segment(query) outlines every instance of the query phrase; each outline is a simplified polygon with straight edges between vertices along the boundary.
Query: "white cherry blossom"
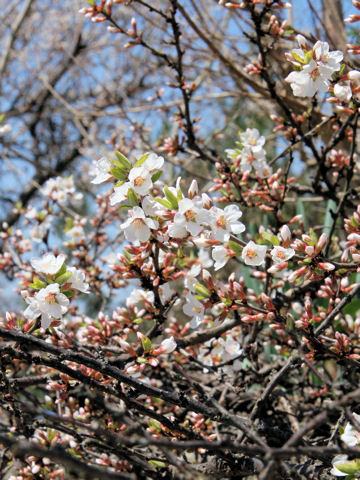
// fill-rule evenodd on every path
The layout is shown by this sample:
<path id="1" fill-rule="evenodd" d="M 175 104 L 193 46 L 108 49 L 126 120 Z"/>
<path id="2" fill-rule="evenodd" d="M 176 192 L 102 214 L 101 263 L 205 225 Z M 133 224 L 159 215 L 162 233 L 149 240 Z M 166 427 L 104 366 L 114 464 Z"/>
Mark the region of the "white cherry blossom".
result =
<path id="1" fill-rule="evenodd" d="M 153 184 L 151 179 L 151 175 L 148 169 L 143 166 L 135 167 L 130 170 L 129 175 L 129 180 L 130 186 L 137 194 L 142 195 L 147 195 Z"/>
<path id="2" fill-rule="evenodd" d="M 80 225 L 76 225 L 69 230 L 65 232 L 66 237 L 68 237 L 68 241 L 72 243 L 78 243 L 86 239 L 85 233 L 83 227 Z"/>
<path id="3" fill-rule="evenodd" d="M 193 317 L 190 323 L 190 327 L 194 329 L 199 327 L 202 322 L 204 315 L 204 307 L 200 301 L 198 300 L 189 292 L 186 296 L 186 302 L 183 307 L 183 312 L 188 316 Z"/>
<path id="4" fill-rule="evenodd" d="M 262 151 L 262 147 L 264 146 L 265 142 L 265 137 L 260 135 L 259 131 L 255 128 L 251 129 L 247 127 L 246 131 L 240 134 L 240 139 L 244 147 L 250 149 L 253 153 Z"/>
<path id="5" fill-rule="evenodd" d="M 295 250 L 291 248 L 286 248 L 279 246 L 274 246 L 274 247 L 270 252 L 272 259 L 275 264 L 282 263 L 287 261 L 295 255 Z"/>
<path id="6" fill-rule="evenodd" d="M 348 474 L 343 472 L 337 468 L 346 463 L 348 463 L 348 456 L 346 455 L 338 455 L 333 458 L 332 463 L 333 468 L 332 468 L 330 472 L 332 475 L 337 476 L 347 477 Z"/>
<path id="7" fill-rule="evenodd" d="M 229 205 L 222 209 L 213 206 L 210 210 L 212 216 L 212 220 L 210 226 L 212 230 L 213 239 L 223 242 L 228 241 L 231 233 L 235 234 L 239 234 L 245 231 L 245 225 L 237 220 L 243 215 L 241 211 L 237 205 Z"/>
<path id="8" fill-rule="evenodd" d="M 126 182 L 121 185 L 117 187 L 114 187 L 114 192 L 110 197 L 110 203 L 112 206 L 118 203 L 120 203 L 127 200 L 127 197 L 128 191 L 130 187 L 130 182 Z"/>
<path id="9" fill-rule="evenodd" d="M 71 277 L 70 277 L 68 281 L 71 285 L 71 287 L 83 293 L 90 293 L 89 290 L 89 284 L 85 282 L 86 277 L 84 272 L 75 268 L 76 267 L 71 267 L 66 270 L 73 273 Z"/>
<path id="10" fill-rule="evenodd" d="M 155 297 L 153 292 L 149 290 L 138 289 L 134 289 L 129 296 L 126 301 L 127 308 L 128 307 L 133 307 L 142 302 L 147 302 L 151 304 L 153 304 L 155 300 Z"/>
<path id="11" fill-rule="evenodd" d="M 151 217 L 157 216 L 159 208 L 158 204 L 153 199 L 149 194 L 142 199 L 142 208 L 147 216 L 153 216 Z"/>
<path id="12" fill-rule="evenodd" d="M 166 353 L 170 353 L 174 351 L 177 347 L 177 344 L 172 335 L 170 338 L 163 340 L 158 348 L 156 353 L 161 354 Z"/>
<path id="13" fill-rule="evenodd" d="M 259 266 L 265 263 L 266 252 L 267 248 L 265 245 L 259 245 L 252 241 L 250 241 L 243 249 L 242 254 L 242 258 L 246 265 Z"/>
<path id="14" fill-rule="evenodd" d="M 65 255 L 61 254 L 56 257 L 51 253 L 46 253 L 43 257 L 39 258 L 32 258 L 30 262 L 35 271 L 51 275 L 55 274 L 59 271 L 63 264 L 65 260 Z"/>
<path id="15" fill-rule="evenodd" d="M 352 90 L 350 85 L 350 81 L 346 81 L 348 82 L 337 83 L 335 84 L 334 89 L 334 95 L 341 101 L 347 103 L 351 100 L 352 94 Z"/>
<path id="16" fill-rule="evenodd" d="M 162 304 L 164 304 L 170 300 L 174 294 L 174 292 L 171 288 L 169 282 L 168 282 L 159 286 L 159 291 L 160 297 Z"/>
<path id="17" fill-rule="evenodd" d="M 146 242 L 150 237 L 151 229 L 157 229 L 159 225 L 157 221 L 146 217 L 144 212 L 141 207 L 133 207 L 129 212 L 129 217 L 127 221 L 120 225 L 120 227 L 124 232 L 125 238 L 132 243 L 137 242 Z"/>
<path id="18" fill-rule="evenodd" d="M 317 41 L 312 50 L 310 58 L 304 49 L 297 49 L 293 50 L 293 57 L 291 61 L 296 65 L 301 68 L 301 71 L 293 71 L 286 77 L 285 81 L 289 82 L 295 96 L 306 97 L 313 97 L 318 91 L 323 92 L 327 92 L 329 87 L 332 74 L 340 69 L 340 63 L 343 58 L 342 52 L 338 51 L 329 52 L 329 45 L 325 42 Z"/>
<path id="19" fill-rule="evenodd" d="M 253 148 L 245 147 L 241 154 L 241 158 L 240 167 L 241 171 L 245 173 L 251 172 L 252 169 L 257 170 L 265 160 L 265 151 L 261 149 L 255 152 L 251 149 Z"/>
<path id="20" fill-rule="evenodd" d="M 184 287 L 192 292 L 196 291 L 195 290 L 195 284 L 198 283 L 197 279 L 196 277 L 200 274 L 201 270 L 201 264 L 194 264 L 187 273 L 184 279 Z"/>
<path id="21" fill-rule="evenodd" d="M 212 257 L 215 262 L 214 267 L 215 270 L 218 270 L 225 266 L 228 261 L 231 257 L 229 253 L 228 249 L 221 245 L 217 246 L 215 246 L 212 251 Z"/>
<path id="22" fill-rule="evenodd" d="M 360 432 L 349 422 L 348 422 L 345 427 L 343 434 L 340 437 L 343 442 L 350 447 L 352 447 L 357 446 L 360 442 Z M 356 421 L 360 423 L 360 415 L 353 413 L 354 418 L 355 417 Z"/>
<path id="23" fill-rule="evenodd" d="M 155 154 L 156 153 L 150 153 L 150 154 L 146 159 L 142 166 L 148 170 L 151 173 L 155 172 L 155 170 L 157 170 L 161 169 L 164 163 L 164 158 Z"/>
<path id="24" fill-rule="evenodd" d="M 92 173 L 94 177 L 91 182 L 91 183 L 96 184 L 100 184 L 108 180 L 113 177 L 111 173 L 110 174 L 110 170 L 112 166 L 111 162 L 105 157 L 103 157 L 96 161 L 95 160 L 95 165 Z"/>
<path id="25" fill-rule="evenodd" d="M 41 326 L 45 329 L 49 327 L 51 323 L 51 318 L 60 319 L 64 313 L 66 313 L 69 300 L 65 295 L 60 292 L 60 286 L 56 283 L 47 286 L 36 293 L 34 297 L 26 297 L 25 300 L 29 305 L 24 312 L 24 316 L 29 319 L 37 319 L 41 314 Z"/>
<path id="26" fill-rule="evenodd" d="M 210 219 L 208 211 L 203 208 L 198 206 L 195 199 L 185 198 L 179 201 L 178 210 L 174 217 L 173 223 L 169 227 L 168 232 L 171 237 L 178 238 L 184 238 L 188 232 L 192 235 L 197 235 L 201 232 L 203 225 L 208 223 Z"/>

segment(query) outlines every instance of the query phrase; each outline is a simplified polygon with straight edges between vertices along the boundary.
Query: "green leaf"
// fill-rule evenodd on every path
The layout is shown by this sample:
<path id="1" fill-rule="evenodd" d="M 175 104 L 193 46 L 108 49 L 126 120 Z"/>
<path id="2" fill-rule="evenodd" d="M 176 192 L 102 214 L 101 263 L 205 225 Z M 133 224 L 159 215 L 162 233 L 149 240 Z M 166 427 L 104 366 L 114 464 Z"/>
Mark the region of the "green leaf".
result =
<path id="1" fill-rule="evenodd" d="M 56 274 L 55 277 L 56 280 L 66 272 L 66 265 L 64 261 L 61 267 Z"/>
<path id="2" fill-rule="evenodd" d="M 160 468 L 165 468 L 166 466 L 167 465 L 163 462 L 158 460 L 150 460 L 149 462 L 153 467 Z"/>
<path id="3" fill-rule="evenodd" d="M 164 186 L 164 191 L 166 198 L 169 202 L 171 205 L 173 209 L 178 209 L 178 200 L 176 196 L 172 193 L 167 185 Z"/>
<path id="4" fill-rule="evenodd" d="M 143 318 L 137 318 L 132 322 L 136 324 L 141 324 L 143 322 Z"/>
<path id="5" fill-rule="evenodd" d="M 146 358 L 142 357 L 138 357 L 136 361 L 139 363 L 146 364 L 148 364 L 148 360 Z"/>
<path id="6" fill-rule="evenodd" d="M 151 350 L 152 346 L 151 340 L 147 337 L 145 337 L 141 339 L 142 345 L 145 352 L 149 352 Z"/>
<path id="7" fill-rule="evenodd" d="M 161 176 L 163 172 L 160 169 L 159 171 L 153 174 L 151 178 L 151 179 L 154 184 Z"/>
<path id="8" fill-rule="evenodd" d="M 313 55 L 312 50 L 310 50 L 306 52 L 305 57 L 305 62 L 306 64 L 310 63 L 311 59 L 312 61 Z"/>
<path id="9" fill-rule="evenodd" d="M 68 271 L 63 274 L 59 276 L 56 278 L 56 282 L 60 285 L 62 285 L 66 283 L 68 279 L 69 280 L 72 277 L 73 273 L 69 271 Z"/>
<path id="10" fill-rule="evenodd" d="M 227 198 L 229 197 L 229 193 L 224 189 L 221 189 L 219 190 L 223 196 Z"/>
<path id="11" fill-rule="evenodd" d="M 139 201 L 137 196 L 134 190 L 130 188 L 129 189 L 127 193 L 127 196 L 129 201 L 132 206 L 137 206 L 139 205 Z"/>
<path id="12" fill-rule="evenodd" d="M 134 167 L 139 167 L 145 162 L 148 157 L 149 157 L 150 153 L 148 153 L 150 152 L 146 153 L 142 156 L 140 158 L 135 164 Z"/>
<path id="13" fill-rule="evenodd" d="M 41 281 L 38 277 L 34 277 L 33 281 L 29 286 L 34 289 L 39 290 L 46 287 L 47 285 L 46 283 Z"/>
<path id="14" fill-rule="evenodd" d="M 61 292 L 68 298 L 70 298 L 74 296 L 74 292 L 73 290 L 70 290 L 66 291 Z"/>
<path id="15" fill-rule="evenodd" d="M 2 124 L 5 118 L 5 114 L 4 113 L 0 115 L 0 126 Z"/>
<path id="16" fill-rule="evenodd" d="M 119 180 L 126 181 L 128 177 L 128 173 L 125 169 L 118 167 L 111 167 L 110 169 L 110 173 L 116 178 Z"/>
<path id="17" fill-rule="evenodd" d="M 263 240 L 267 243 L 274 245 L 280 245 L 280 241 L 279 240 L 276 236 L 269 232 L 263 232 L 261 235 Z"/>
<path id="18" fill-rule="evenodd" d="M 299 55 L 293 51 L 290 52 L 293 58 L 298 62 L 302 64 L 304 64 L 304 59 Z"/>
<path id="19" fill-rule="evenodd" d="M 358 458 L 357 460 L 346 462 L 340 465 L 337 464 L 336 467 L 339 470 L 344 473 L 349 474 L 353 474 L 357 472 L 359 470 L 360 466 L 360 461 Z"/>
<path id="20" fill-rule="evenodd" d="M 198 282 L 195 286 L 195 288 L 196 292 L 197 292 L 205 298 L 210 298 L 211 294 L 211 292 L 203 285 L 199 283 Z"/>
<path id="21" fill-rule="evenodd" d="M 128 170 L 132 168 L 132 166 L 130 162 L 121 152 L 117 151 L 115 151 L 116 159 L 116 164 L 120 167 L 126 170 Z"/>
<path id="22" fill-rule="evenodd" d="M 160 422 L 154 419 L 150 419 L 149 422 L 149 427 L 156 431 L 158 434 L 162 430 Z"/>
<path id="23" fill-rule="evenodd" d="M 312 244 L 313 245 L 317 244 L 318 238 L 315 232 L 311 227 L 309 230 L 309 234 L 311 238 Z"/>
<path id="24" fill-rule="evenodd" d="M 119 181 L 113 185 L 115 186 L 113 187 L 118 187 L 124 184 L 126 182 L 123 180 Z"/>
<path id="25" fill-rule="evenodd" d="M 241 256 L 243 248 L 241 245 L 236 242 L 230 239 L 228 243 L 230 248 L 237 256 Z"/>
<path id="26" fill-rule="evenodd" d="M 68 218 L 65 219 L 65 225 L 64 232 L 66 232 L 72 229 L 74 225 L 74 223 L 73 219 L 68 217 Z"/>
<path id="27" fill-rule="evenodd" d="M 172 205 L 167 200 L 159 198 L 160 197 L 156 197 L 155 199 L 154 197 L 154 200 L 166 207 L 168 209 L 172 209 Z"/>

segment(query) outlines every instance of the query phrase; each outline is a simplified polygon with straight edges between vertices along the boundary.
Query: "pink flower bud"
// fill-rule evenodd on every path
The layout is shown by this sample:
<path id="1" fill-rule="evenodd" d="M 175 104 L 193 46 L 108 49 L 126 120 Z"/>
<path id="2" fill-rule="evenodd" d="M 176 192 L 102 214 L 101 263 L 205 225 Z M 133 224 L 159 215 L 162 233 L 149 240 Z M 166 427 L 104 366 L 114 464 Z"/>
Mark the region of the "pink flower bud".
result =
<path id="1" fill-rule="evenodd" d="M 280 230 L 280 235 L 284 244 L 284 247 L 288 247 L 290 245 L 292 234 L 291 236 L 291 232 L 288 226 L 287 225 L 283 225 Z"/>
<path id="2" fill-rule="evenodd" d="M 205 193 L 203 193 L 202 196 L 203 206 L 204 208 L 209 210 L 213 205 L 213 202 L 209 196 Z"/>
<path id="3" fill-rule="evenodd" d="M 328 239 L 326 233 L 322 233 L 316 245 L 315 250 L 318 252 L 320 252 L 326 245 L 328 241 Z"/>
<path id="4" fill-rule="evenodd" d="M 335 269 L 335 266 L 332 264 L 328 262 L 320 262 L 316 265 L 318 265 L 318 267 L 326 271 L 331 271 Z"/>
<path id="5" fill-rule="evenodd" d="M 198 195 L 199 191 L 198 184 L 196 179 L 193 179 L 190 186 L 188 190 L 188 195 L 190 199 L 192 199 L 196 196 Z"/>

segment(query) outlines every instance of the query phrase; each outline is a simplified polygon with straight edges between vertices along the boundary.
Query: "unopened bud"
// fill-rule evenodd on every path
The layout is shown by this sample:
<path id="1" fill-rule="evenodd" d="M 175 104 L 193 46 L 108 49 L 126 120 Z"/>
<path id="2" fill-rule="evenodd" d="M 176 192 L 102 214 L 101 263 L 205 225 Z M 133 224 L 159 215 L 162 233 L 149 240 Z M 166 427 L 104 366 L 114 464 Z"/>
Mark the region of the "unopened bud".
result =
<path id="1" fill-rule="evenodd" d="M 202 196 L 203 207 L 208 210 L 213 206 L 213 202 L 209 196 L 205 193 L 203 193 Z"/>
<path id="2" fill-rule="evenodd" d="M 192 199 L 196 196 L 198 195 L 199 191 L 198 184 L 196 179 L 194 179 L 191 183 L 191 184 L 188 190 L 188 195 L 190 199 Z"/>
<path id="3" fill-rule="evenodd" d="M 332 264 L 328 262 L 320 262 L 316 265 L 320 268 L 326 271 L 331 271 L 335 269 L 335 266 Z"/>
<path id="4" fill-rule="evenodd" d="M 326 245 L 328 241 L 328 239 L 326 233 L 322 233 L 317 243 L 315 248 L 317 252 L 320 252 Z"/>
<path id="5" fill-rule="evenodd" d="M 298 41 L 300 47 L 304 50 L 310 50 L 309 44 L 304 36 L 299 34 L 299 35 L 296 36 L 296 40 Z"/>
<path id="6" fill-rule="evenodd" d="M 280 234 L 281 238 L 283 241 L 284 247 L 288 247 L 290 245 L 292 234 L 291 236 L 291 232 L 288 226 L 287 225 L 283 225 L 280 230 Z"/>

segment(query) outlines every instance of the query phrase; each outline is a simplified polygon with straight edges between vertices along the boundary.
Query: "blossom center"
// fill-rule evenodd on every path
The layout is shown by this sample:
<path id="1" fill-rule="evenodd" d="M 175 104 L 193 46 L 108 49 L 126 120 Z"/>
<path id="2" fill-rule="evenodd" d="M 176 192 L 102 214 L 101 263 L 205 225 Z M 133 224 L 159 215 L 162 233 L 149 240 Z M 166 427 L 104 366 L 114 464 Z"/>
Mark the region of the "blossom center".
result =
<path id="1" fill-rule="evenodd" d="M 188 222 L 193 221 L 195 221 L 196 217 L 196 212 L 190 209 L 183 214 Z"/>
<path id="2" fill-rule="evenodd" d="M 143 224 L 143 220 L 141 218 L 137 218 L 133 220 L 132 224 L 137 228 L 141 228 L 142 224 Z"/>
<path id="3" fill-rule="evenodd" d="M 193 312 L 198 313 L 200 313 L 202 309 L 203 308 L 199 306 L 195 306 L 192 308 Z"/>
<path id="4" fill-rule="evenodd" d="M 249 248 L 246 252 L 246 256 L 251 259 L 255 258 L 257 255 L 256 251 L 253 249 Z"/>
<path id="5" fill-rule="evenodd" d="M 219 228 L 227 229 L 226 228 L 226 219 L 224 215 L 222 215 L 217 219 L 216 224 Z"/>
<path id="6" fill-rule="evenodd" d="M 45 299 L 48 304 L 52 304 L 56 303 L 56 294 L 52 293 L 51 293 L 47 295 Z"/>
<path id="7" fill-rule="evenodd" d="M 144 183 L 145 179 L 143 177 L 139 176 L 134 179 L 134 185 L 136 186 L 140 186 Z"/>
<path id="8" fill-rule="evenodd" d="M 310 74 L 311 79 L 315 81 L 320 75 L 320 73 L 319 68 L 315 68 Z"/>

